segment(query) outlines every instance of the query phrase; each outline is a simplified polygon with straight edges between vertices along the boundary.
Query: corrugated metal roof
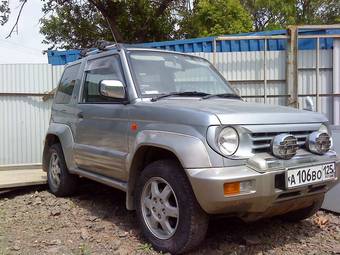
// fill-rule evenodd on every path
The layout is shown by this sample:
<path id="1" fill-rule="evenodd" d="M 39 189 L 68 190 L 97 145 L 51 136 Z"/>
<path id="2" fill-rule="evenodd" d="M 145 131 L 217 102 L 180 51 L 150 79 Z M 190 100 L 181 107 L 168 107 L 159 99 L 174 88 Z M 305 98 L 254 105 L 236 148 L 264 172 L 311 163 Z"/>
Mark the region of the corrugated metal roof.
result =
<path id="1" fill-rule="evenodd" d="M 213 52 L 213 44 L 215 37 L 206 37 L 202 38 L 198 38 L 181 40 L 177 40 L 158 42 L 144 43 L 139 45 L 148 47 L 168 50 L 187 53 L 202 52 Z M 216 52 L 229 52 L 252 51 L 259 51 L 264 49 L 264 40 L 233 40 L 229 41 L 216 41 Z M 53 65 L 64 65 L 79 58 L 80 50 L 56 51 L 48 51 L 48 62 Z M 265 36 L 286 35 L 288 30 L 274 30 L 272 31 L 253 32 L 228 35 L 229 36 Z M 316 34 L 340 34 L 340 29 L 299 29 L 299 34 L 303 35 Z M 280 51 L 286 49 L 286 39 L 270 39 L 267 44 L 267 50 L 272 51 Z M 299 50 L 308 50 L 316 48 L 316 39 L 299 39 Z M 320 49 L 331 49 L 333 46 L 333 38 L 320 38 Z"/>
<path id="2" fill-rule="evenodd" d="M 207 37 L 203 38 L 200 38 L 184 40 L 178 40 L 159 42 L 145 43 L 141 45 L 156 48 L 184 52 L 213 52 L 213 42 L 216 37 Z M 227 52 L 250 51 L 258 51 L 264 49 L 264 40 L 234 40 L 229 41 L 216 41 L 216 52 Z M 272 31 L 253 32 L 227 35 L 230 36 L 266 36 L 287 35 L 287 30 L 274 30 Z M 321 34 L 340 34 L 340 29 L 323 29 L 313 30 L 302 29 L 298 31 L 300 35 Z M 276 50 L 286 50 L 286 39 L 273 39 L 268 41 L 268 46 L 267 50 L 271 51 Z M 316 49 L 316 39 L 299 39 L 299 49 L 301 50 Z M 332 48 L 333 42 L 333 38 L 322 38 L 320 41 L 320 49 L 328 49 Z"/>

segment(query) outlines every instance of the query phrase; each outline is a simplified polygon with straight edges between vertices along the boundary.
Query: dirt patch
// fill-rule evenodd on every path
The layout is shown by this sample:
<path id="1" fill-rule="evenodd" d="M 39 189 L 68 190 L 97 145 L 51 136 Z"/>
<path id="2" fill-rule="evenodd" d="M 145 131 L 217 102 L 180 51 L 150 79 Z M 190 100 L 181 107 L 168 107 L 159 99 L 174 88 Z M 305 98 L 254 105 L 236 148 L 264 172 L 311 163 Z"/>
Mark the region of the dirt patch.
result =
<path id="1" fill-rule="evenodd" d="M 36 187 L 0 194 L 0 255 L 9 254 L 109 254 L 158 254 L 141 237 L 134 212 L 130 212 L 125 209 L 125 198 L 122 192 L 91 182 L 83 182 L 76 196 L 69 198 L 57 198 L 44 189 L 47 187 Z M 277 219 L 273 219 L 247 224 L 235 220 L 215 219 L 211 222 L 207 237 L 200 247 L 193 254 L 313 254 L 340 254 L 340 216 L 321 211 L 310 219 L 297 223 L 286 223 Z"/>

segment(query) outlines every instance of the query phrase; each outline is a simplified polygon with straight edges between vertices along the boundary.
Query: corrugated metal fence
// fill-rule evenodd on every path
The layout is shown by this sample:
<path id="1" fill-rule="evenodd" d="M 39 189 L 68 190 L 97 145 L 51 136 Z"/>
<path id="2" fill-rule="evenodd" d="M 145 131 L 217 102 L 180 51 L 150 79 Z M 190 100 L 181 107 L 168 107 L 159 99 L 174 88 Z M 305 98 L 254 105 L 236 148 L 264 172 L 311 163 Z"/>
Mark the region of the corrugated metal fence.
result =
<path id="1" fill-rule="evenodd" d="M 49 123 L 51 100 L 44 102 L 41 96 L 56 86 L 63 70 L 63 66 L 54 66 L 46 64 L 9 64 L 7 65 L 0 65 L 0 143 L 0 165 L 40 163 L 43 146 L 43 139 Z"/>
<path id="2" fill-rule="evenodd" d="M 62 73 L 63 67 L 44 64 L 24 64 L 20 65 L 0 65 L 0 165 L 27 163 L 41 163 L 41 157 L 44 135 L 48 126 L 50 111 L 51 100 L 44 102 L 41 96 L 55 87 Z M 248 101 L 264 102 L 263 93 L 264 95 L 264 79 L 266 79 L 267 95 L 267 103 L 274 104 L 287 105 L 287 97 L 283 96 L 288 94 L 286 83 L 286 51 L 267 51 L 266 56 L 266 64 L 264 64 L 264 51 L 249 51 L 247 52 L 219 52 L 213 58 L 213 53 L 191 53 L 205 58 L 213 62 L 231 84 L 237 88 Z M 298 58 L 299 82 L 299 94 L 305 94 L 316 93 L 316 56 L 315 50 L 304 50 L 299 52 Z M 320 50 L 319 73 L 320 93 L 332 93 L 333 83 L 333 50 Z M 321 97 L 319 110 L 327 115 L 329 119 L 333 122 L 333 98 Z M 304 107 L 303 98 L 300 98 L 300 108 Z M 284 95 L 281 97 L 269 97 L 272 95 Z"/>
<path id="3" fill-rule="evenodd" d="M 286 51 L 268 51 L 266 54 L 266 68 L 264 64 L 264 56 L 263 51 L 249 51 L 247 52 L 217 52 L 215 61 L 216 67 L 231 84 L 237 88 L 245 99 L 252 102 L 264 103 L 264 75 L 266 70 L 267 89 L 266 93 L 268 97 L 266 103 L 272 104 L 287 105 L 287 96 L 288 92 L 286 84 Z M 298 79 L 299 89 L 298 94 L 316 94 L 316 54 L 315 50 L 304 50 L 299 52 L 298 57 L 298 66 L 299 72 Z M 333 83 L 332 79 L 333 71 L 333 50 L 320 50 L 319 72 L 320 82 L 320 93 L 332 93 Z M 321 99 L 319 111 L 325 114 L 332 123 L 333 119 L 333 110 L 332 98 L 322 97 Z M 213 63 L 213 53 L 202 53 L 190 53 L 194 55 L 204 57 Z M 304 98 L 300 98 L 299 101 L 300 109 L 305 107 Z M 316 106 L 316 98 L 314 97 L 314 103 Z"/>

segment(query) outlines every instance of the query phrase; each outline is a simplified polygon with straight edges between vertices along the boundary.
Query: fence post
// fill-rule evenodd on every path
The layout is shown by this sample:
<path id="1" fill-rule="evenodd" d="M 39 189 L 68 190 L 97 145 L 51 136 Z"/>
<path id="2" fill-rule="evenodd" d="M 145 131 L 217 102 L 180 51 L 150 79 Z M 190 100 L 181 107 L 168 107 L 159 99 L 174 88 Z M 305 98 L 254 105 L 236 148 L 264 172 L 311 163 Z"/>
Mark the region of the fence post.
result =
<path id="1" fill-rule="evenodd" d="M 317 40 L 316 49 L 316 111 L 318 112 L 320 109 L 320 67 L 320 39 L 319 37 L 315 40 Z"/>
<path id="2" fill-rule="evenodd" d="M 213 48 L 213 64 L 217 70 L 216 56 L 217 57 L 216 55 L 217 51 L 217 46 L 216 37 L 214 37 L 213 42 L 213 46 L 212 44 Z"/>
<path id="3" fill-rule="evenodd" d="M 286 78 L 288 94 L 291 96 L 288 99 L 288 106 L 294 107 L 297 108 L 299 107 L 298 96 L 298 61 L 298 31 L 297 26 L 289 26 L 287 31 L 289 36 L 287 45 L 286 58 Z"/>
<path id="4" fill-rule="evenodd" d="M 340 57 L 339 59 L 340 53 L 340 39 L 335 39 L 333 43 L 333 95 L 334 93 L 333 100 L 333 124 L 336 125 L 340 125 L 340 74 Z"/>
<path id="5" fill-rule="evenodd" d="M 267 69 L 266 71 L 267 67 L 267 58 L 266 60 L 267 56 L 266 57 L 267 49 L 267 39 L 264 39 L 264 47 L 263 56 L 264 60 L 263 65 L 264 73 L 263 71 L 264 79 L 264 103 L 267 103 Z"/>

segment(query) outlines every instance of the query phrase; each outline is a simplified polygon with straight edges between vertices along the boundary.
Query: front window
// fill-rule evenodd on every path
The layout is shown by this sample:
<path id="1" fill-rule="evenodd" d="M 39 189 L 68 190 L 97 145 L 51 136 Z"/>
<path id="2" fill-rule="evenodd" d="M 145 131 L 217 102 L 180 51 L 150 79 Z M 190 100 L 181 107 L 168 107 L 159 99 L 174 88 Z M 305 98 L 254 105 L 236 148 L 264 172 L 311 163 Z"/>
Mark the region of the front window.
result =
<path id="1" fill-rule="evenodd" d="M 133 72 L 136 82 L 139 87 L 142 96 L 157 95 L 180 92 L 192 92 L 192 91 L 209 94 L 214 94 L 235 93 L 223 78 L 219 75 L 208 61 L 197 57 L 171 53 L 152 51 L 140 51 L 136 50 L 129 53 Z"/>

